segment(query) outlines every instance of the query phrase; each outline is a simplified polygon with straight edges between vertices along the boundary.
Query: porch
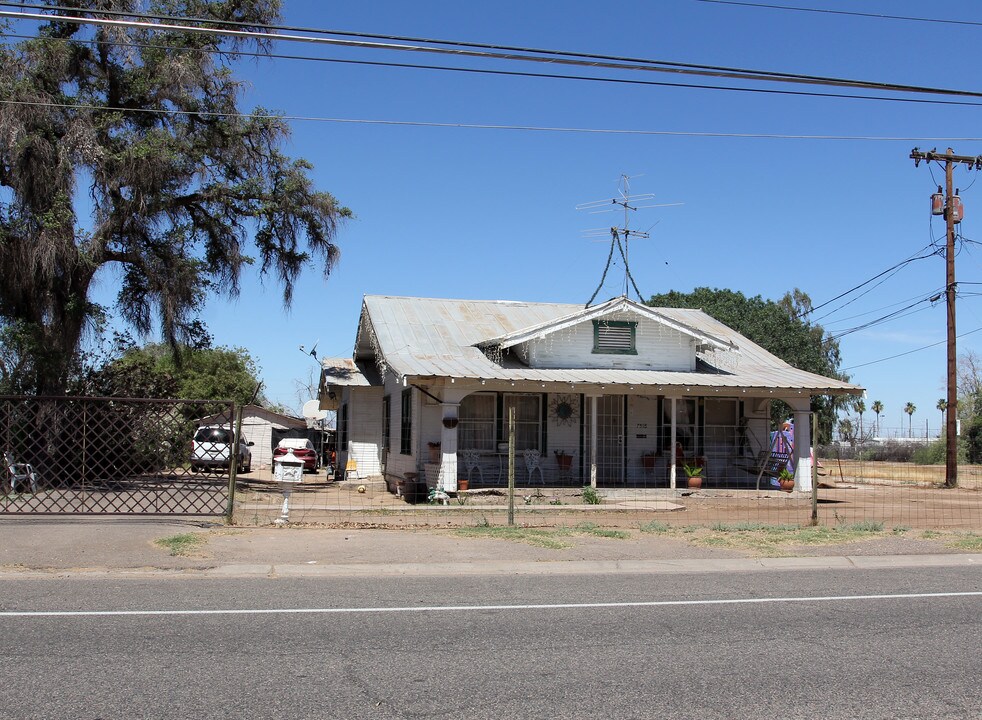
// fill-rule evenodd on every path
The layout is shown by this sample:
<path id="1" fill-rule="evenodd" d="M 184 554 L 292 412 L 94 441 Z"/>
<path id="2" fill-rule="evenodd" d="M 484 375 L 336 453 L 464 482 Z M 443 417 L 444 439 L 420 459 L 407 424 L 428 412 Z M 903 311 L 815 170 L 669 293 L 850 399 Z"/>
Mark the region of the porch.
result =
<path id="1" fill-rule="evenodd" d="M 459 403 L 442 403 L 430 414 L 442 425 L 426 443 L 427 459 L 418 470 L 429 486 L 456 491 L 461 480 L 470 488 L 506 487 L 508 480 L 509 456 L 508 416 L 514 416 L 513 445 L 515 485 L 530 489 L 592 486 L 599 489 L 676 489 L 687 487 L 687 468 L 700 468 L 703 489 L 769 489 L 773 478 L 760 474 L 760 460 L 771 450 L 770 398 L 625 393 L 613 394 L 526 392 L 482 390 L 462 397 Z M 810 418 L 805 399 L 786 398 L 793 407 L 800 439 L 790 467 L 807 466 L 807 475 L 801 474 L 797 488 L 810 490 Z"/>

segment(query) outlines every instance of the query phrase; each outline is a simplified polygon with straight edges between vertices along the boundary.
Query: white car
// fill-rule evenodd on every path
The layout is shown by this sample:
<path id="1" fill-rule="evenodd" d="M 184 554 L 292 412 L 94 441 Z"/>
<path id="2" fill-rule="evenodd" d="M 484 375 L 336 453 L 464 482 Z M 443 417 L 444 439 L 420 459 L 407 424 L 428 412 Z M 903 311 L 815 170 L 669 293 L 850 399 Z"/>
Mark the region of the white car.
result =
<path id="1" fill-rule="evenodd" d="M 228 426 L 209 425 L 198 427 L 193 439 L 190 465 L 192 472 L 197 472 L 216 468 L 229 469 L 231 455 L 230 450 L 233 440 L 233 433 Z M 253 441 L 246 443 L 240 439 L 238 446 L 238 471 L 244 473 L 250 472 L 252 457 L 249 447 L 254 445 Z"/>

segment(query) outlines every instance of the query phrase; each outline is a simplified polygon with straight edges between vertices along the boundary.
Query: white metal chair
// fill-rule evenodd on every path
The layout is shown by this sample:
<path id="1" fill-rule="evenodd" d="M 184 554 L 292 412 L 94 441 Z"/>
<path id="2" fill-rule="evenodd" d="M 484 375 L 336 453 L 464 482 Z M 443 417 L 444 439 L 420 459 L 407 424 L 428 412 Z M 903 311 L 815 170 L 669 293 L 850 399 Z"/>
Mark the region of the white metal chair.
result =
<path id="1" fill-rule="evenodd" d="M 469 482 L 473 470 L 477 470 L 481 478 L 482 485 L 484 484 L 483 471 L 480 464 L 480 452 L 474 449 L 464 449 L 460 451 Z"/>
<path id="2" fill-rule="evenodd" d="M 19 463 L 15 462 L 13 454 L 6 450 L 3 455 L 7 470 L 11 491 L 15 494 L 18 482 L 26 481 L 29 485 L 32 493 L 37 493 L 37 481 L 36 474 L 31 465 L 27 463 Z"/>
<path id="3" fill-rule="evenodd" d="M 543 471 L 540 465 L 541 456 L 538 449 L 527 449 L 523 452 L 528 476 L 528 481 L 531 486 L 533 472 L 538 471 L 540 484 L 544 485 Z"/>

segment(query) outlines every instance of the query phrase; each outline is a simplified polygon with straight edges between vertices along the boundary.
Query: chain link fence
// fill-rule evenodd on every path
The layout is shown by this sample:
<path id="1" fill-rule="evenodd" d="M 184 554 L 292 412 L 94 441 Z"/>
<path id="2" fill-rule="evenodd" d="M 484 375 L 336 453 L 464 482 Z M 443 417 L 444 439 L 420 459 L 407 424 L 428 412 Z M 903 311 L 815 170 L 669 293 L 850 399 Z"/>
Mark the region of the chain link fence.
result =
<path id="1" fill-rule="evenodd" d="M 617 485 L 592 489 L 556 480 L 530 482 L 524 470 L 517 471 L 513 513 L 515 525 L 530 527 L 577 526 L 586 523 L 629 529 L 662 524 L 672 527 L 820 526 L 827 529 L 861 527 L 901 533 L 911 530 L 982 531 L 982 466 L 960 466 L 958 488 L 944 487 L 944 466 L 896 462 L 854 461 L 819 455 L 816 489 L 783 491 L 765 476 L 760 486 L 688 489 L 682 477 L 678 490 Z M 267 525 L 282 517 L 284 489 L 289 490 L 288 519 L 293 524 L 324 524 L 355 527 L 443 527 L 500 526 L 508 524 L 509 500 L 507 488 L 471 478 L 467 490 L 442 494 L 433 492 L 434 483 L 404 477 L 333 479 L 324 473 L 304 473 L 302 483 L 283 485 L 264 479 L 262 470 L 245 479 L 240 477 L 235 500 L 235 523 L 243 525 Z"/>
<path id="2" fill-rule="evenodd" d="M 45 398 L 0 396 L 0 444 L 4 457 L 4 474 L 0 490 L 0 514 L 145 514 L 226 515 L 230 502 L 230 475 L 235 475 L 238 456 L 230 449 L 236 409 L 231 402 L 78 397 L 53 397 Z M 203 425 L 224 436 L 209 444 L 197 443 L 196 435 Z"/>

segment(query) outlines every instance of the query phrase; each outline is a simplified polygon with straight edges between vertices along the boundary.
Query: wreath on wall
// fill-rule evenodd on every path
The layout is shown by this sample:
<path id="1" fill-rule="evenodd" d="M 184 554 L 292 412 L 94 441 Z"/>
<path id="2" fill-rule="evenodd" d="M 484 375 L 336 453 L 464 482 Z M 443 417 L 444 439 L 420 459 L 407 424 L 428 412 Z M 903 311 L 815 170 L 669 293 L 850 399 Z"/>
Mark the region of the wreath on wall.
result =
<path id="1" fill-rule="evenodd" d="M 553 398 L 550 403 L 549 409 L 551 417 L 555 420 L 557 425 L 572 425 L 578 420 L 578 399 L 572 395 L 558 395 Z"/>

